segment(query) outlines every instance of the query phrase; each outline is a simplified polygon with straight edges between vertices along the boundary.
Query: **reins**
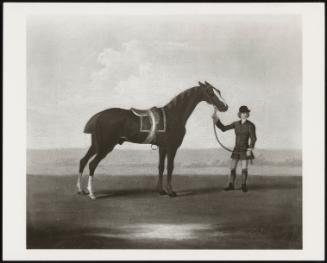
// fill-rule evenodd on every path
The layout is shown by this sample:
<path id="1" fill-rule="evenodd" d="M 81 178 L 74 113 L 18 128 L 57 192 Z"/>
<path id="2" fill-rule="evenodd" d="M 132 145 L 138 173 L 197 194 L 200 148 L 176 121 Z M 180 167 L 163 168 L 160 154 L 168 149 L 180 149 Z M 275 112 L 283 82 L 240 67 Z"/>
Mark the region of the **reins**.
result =
<path id="1" fill-rule="evenodd" d="M 216 129 L 215 121 L 213 119 L 213 128 L 216 139 L 220 146 L 224 149 L 230 152 L 233 152 L 233 150 L 232 150 L 227 147 L 223 145 L 218 136 Z"/>

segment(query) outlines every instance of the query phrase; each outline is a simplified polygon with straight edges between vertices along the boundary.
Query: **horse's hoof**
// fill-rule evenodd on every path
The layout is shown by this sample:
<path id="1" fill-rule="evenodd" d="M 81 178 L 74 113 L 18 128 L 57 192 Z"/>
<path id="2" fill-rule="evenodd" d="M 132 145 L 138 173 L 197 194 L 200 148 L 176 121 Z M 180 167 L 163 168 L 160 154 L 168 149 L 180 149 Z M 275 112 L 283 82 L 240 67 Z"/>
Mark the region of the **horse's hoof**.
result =
<path id="1" fill-rule="evenodd" d="M 162 190 L 158 192 L 160 193 L 158 194 L 163 195 L 167 195 L 166 191 Z"/>
<path id="2" fill-rule="evenodd" d="M 87 195 L 90 194 L 86 191 L 82 190 L 78 190 L 77 194 L 80 195 Z"/>
<path id="3" fill-rule="evenodd" d="M 171 197 L 177 197 L 177 194 L 174 192 L 172 192 L 168 194 L 170 198 Z"/>
<path id="4" fill-rule="evenodd" d="M 96 200 L 96 196 L 94 194 L 90 194 L 88 195 L 90 199 L 95 200 Z"/>

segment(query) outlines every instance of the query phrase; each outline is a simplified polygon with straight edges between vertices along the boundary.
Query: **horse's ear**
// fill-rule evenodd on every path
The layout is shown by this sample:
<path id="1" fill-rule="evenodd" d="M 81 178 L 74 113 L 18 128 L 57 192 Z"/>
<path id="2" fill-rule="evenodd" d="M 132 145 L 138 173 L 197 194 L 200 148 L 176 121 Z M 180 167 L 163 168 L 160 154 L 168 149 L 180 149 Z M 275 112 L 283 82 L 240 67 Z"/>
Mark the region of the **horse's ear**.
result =
<path id="1" fill-rule="evenodd" d="M 212 87 L 212 85 L 206 81 L 205 80 L 205 85 Z"/>
<path id="2" fill-rule="evenodd" d="M 200 86 L 206 86 L 201 82 L 200 81 L 198 82 Z"/>

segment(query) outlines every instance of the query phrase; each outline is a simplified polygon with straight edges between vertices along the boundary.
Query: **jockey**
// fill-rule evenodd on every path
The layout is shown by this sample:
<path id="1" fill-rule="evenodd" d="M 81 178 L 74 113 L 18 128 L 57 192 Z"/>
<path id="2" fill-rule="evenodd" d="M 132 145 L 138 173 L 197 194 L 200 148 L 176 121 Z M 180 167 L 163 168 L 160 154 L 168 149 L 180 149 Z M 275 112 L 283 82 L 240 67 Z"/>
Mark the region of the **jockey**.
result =
<path id="1" fill-rule="evenodd" d="M 236 137 L 235 144 L 231 157 L 231 164 L 230 168 L 231 170 L 229 178 L 229 185 L 223 189 L 227 191 L 234 190 L 234 186 L 236 177 L 236 171 L 237 165 L 239 161 L 241 162 L 242 172 L 242 192 L 248 192 L 246 184 L 248 172 L 248 161 L 254 159 L 253 150 L 257 139 L 256 137 L 255 126 L 252 122 L 248 120 L 250 111 L 247 106 L 244 105 L 239 108 L 238 117 L 241 119 L 232 123 L 228 125 L 223 125 L 218 116 L 216 112 L 212 115 L 212 117 L 217 127 L 224 132 L 231 129 L 234 129 Z"/>

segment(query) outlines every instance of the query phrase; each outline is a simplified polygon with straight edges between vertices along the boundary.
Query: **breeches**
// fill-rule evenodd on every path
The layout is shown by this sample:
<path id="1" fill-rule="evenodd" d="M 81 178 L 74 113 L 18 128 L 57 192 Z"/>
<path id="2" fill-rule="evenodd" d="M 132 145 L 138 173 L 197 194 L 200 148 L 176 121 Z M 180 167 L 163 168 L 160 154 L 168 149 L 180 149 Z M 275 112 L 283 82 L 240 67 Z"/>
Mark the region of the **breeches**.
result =
<path id="1" fill-rule="evenodd" d="M 231 169 L 236 169 L 239 162 L 241 163 L 241 167 L 243 171 L 244 170 L 248 168 L 248 160 L 243 160 L 231 159 L 231 164 L 230 169 L 233 170 Z"/>

